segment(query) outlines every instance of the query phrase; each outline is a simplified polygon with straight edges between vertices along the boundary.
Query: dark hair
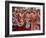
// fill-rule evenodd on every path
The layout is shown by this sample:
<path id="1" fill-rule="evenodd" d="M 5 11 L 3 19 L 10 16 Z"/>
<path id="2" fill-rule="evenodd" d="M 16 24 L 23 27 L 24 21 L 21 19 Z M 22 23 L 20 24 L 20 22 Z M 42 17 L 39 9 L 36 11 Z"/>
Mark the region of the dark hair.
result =
<path id="1" fill-rule="evenodd" d="M 15 11 L 15 7 L 12 7 L 12 12 L 14 12 Z"/>

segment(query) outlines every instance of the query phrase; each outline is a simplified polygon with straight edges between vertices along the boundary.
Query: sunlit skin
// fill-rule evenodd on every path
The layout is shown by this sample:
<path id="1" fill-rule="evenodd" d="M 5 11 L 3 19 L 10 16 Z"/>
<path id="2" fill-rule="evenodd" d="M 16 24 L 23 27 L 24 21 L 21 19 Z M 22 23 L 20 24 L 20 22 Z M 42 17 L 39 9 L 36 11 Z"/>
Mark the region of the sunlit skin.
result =
<path id="1" fill-rule="evenodd" d="M 37 16 L 35 12 L 30 14 L 31 22 L 31 30 L 33 30 L 35 19 L 36 21 L 36 16 Z"/>

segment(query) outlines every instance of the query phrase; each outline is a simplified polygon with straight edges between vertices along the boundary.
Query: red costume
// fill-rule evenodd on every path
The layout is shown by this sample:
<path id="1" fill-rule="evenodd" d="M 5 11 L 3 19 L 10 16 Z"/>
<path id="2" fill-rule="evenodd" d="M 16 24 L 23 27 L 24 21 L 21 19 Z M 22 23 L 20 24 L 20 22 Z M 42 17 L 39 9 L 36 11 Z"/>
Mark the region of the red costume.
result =
<path id="1" fill-rule="evenodd" d="M 16 31 L 23 31 L 24 30 L 24 26 L 16 26 Z"/>

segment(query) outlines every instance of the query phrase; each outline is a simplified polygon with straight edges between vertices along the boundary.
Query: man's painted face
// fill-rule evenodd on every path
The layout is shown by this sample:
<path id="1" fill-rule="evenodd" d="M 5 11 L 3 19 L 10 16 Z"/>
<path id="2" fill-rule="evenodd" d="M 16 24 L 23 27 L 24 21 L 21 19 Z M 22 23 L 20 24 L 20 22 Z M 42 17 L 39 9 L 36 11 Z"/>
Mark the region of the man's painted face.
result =
<path id="1" fill-rule="evenodd" d="M 22 20 L 21 18 L 18 26 L 23 26 L 24 24 L 23 18 Z"/>

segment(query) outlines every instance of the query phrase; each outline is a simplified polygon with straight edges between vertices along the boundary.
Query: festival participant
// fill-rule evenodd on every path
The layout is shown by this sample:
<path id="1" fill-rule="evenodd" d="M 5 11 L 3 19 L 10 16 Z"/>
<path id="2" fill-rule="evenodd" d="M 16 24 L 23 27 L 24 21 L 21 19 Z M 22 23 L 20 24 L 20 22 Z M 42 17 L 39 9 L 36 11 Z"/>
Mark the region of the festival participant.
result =
<path id="1" fill-rule="evenodd" d="M 18 21 L 16 25 L 16 23 L 12 24 L 14 25 L 14 29 L 17 31 L 23 31 L 24 30 L 23 21 L 24 20 L 20 20 L 19 23 Z M 15 23 L 17 21 L 16 19 Z"/>
<path id="2" fill-rule="evenodd" d="M 25 30 L 31 30 L 31 26 L 30 21 L 29 12 L 27 10 L 26 17 L 25 21 L 26 20 Z"/>
<path id="3" fill-rule="evenodd" d="M 39 9 L 35 10 L 37 11 L 36 14 L 37 14 L 37 18 L 35 22 L 34 23 L 34 30 L 40 30 L 40 10 Z"/>
<path id="4" fill-rule="evenodd" d="M 31 30 L 33 30 L 35 21 L 36 21 L 37 17 L 36 11 L 33 10 L 30 14 L 30 18 L 31 26 Z"/>
<path id="5" fill-rule="evenodd" d="M 18 10 L 18 13 L 15 14 L 19 17 L 17 17 L 18 19 L 18 21 L 16 27 L 15 27 L 17 31 L 23 31 L 24 29 L 24 13 L 22 9 Z"/>
<path id="6" fill-rule="evenodd" d="M 19 31 L 23 31 L 24 29 L 24 21 L 22 17 L 20 20 L 20 22 L 19 20 L 17 27 L 16 25 L 16 30 Z"/>

